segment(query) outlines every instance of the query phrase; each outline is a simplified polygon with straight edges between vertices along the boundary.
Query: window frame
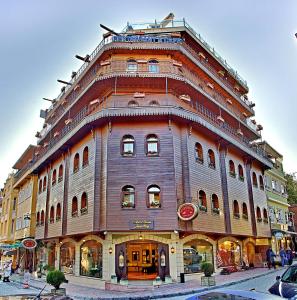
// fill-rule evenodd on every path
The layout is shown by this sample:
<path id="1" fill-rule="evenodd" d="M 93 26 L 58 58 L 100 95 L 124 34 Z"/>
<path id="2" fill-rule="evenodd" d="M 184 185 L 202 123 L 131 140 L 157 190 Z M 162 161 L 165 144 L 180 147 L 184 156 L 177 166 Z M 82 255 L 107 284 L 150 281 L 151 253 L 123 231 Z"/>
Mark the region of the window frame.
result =
<path id="1" fill-rule="evenodd" d="M 131 157 L 135 156 L 135 145 L 136 147 L 135 139 L 133 135 L 127 134 L 128 135 L 124 135 L 121 140 L 121 155 L 124 157 Z M 127 139 L 132 138 L 133 140 L 133 142 L 129 142 L 133 144 L 133 150 L 131 153 L 130 151 L 128 152 L 123 151 L 125 150 L 125 144 L 127 144 L 129 143 L 124 141 L 125 137 Z"/>
<path id="2" fill-rule="evenodd" d="M 61 205 L 60 203 L 57 203 L 56 212 L 56 217 L 55 218 L 56 222 L 57 222 L 61 220 L 61 216 L 62 212 Z M 59 211 L 59 216 L 58 214 Z"/>
<path id="3" fill-rule="evenodd" d="M 259 206 L 257 206 L 256 209 L 256 218 L 258 223 L 262 222 L 262 214 L 261 210 Z"/>
<path id="4" fill-rule="evenodd" d="M 52 186 L 55 186 L 57 181 L 57 173 L 56 169 L 54 169 L 52 175 Z"/>
<path id="5" fill-rule="evenodd" d="M 196 163 L 197 162 L 203 164 L 204 162 L 203 148 L 201 144 L 202 143 L 196 142 L 194 146 L 195 156 Z M 199 156 L 199 152 L 201 152 L 200 154 Z"/>
<path id="6" fill-rule="evenodd" d="M 252 172 L 252 183 L 253 187 L 258 188 L 258 183 L 257 176 L 255 172 Z"/>
<path id="7" fill-rule="evenodd" d="M 214 170 L 216 169 L 216 160 L 214 151 L 212 149 L 208 149 L 207 155 L 208 161 L 208 167 Z M 213 155 L 213 162 L 211 159 L 211 155 L 210 157 L 211 152 Z"/>
<path id="8" fill-rule="evenodd" d="M 80 211 L 81 215 L 84 215 L 88 213 L 88 196 L 86 192 L 83 192 L 81 196 L 81 206 Z M 85 205 L 83 207 L 83 200 L 85 201 Z M 84 196 L 86 197 L 83 197 Z"/>
<path id="9" fill-rule="evenodd" d="M 160 152 L 160 141 L 159 137 L 155 134 L 148 134 L 145 138 L 145 150 L 146 156 L 159 156 Z M 155 152 L 150 152 L 148 148 L 149 148 L 149 144 L 153 144 L 153 143 L 157 145 L 157 151 Z M 148 142 L 149 137 L 150 138 L 155 138 L 155 141 L 153 142 Z"/>
<path id="10" fill-rule="evenodd" d="M 78 152 L 74 155 L 73 162 L 73 173 L 77 173 L 79 171 L 80 167 L 80 156 Z"/>
<path id="11" fill-rule="evenodd" d="M 83 150 L 82 166 L 84 168 L 88 166 L 89 164 L 89 147 L 87 146 L 85 146 Z"/>
<path id="12" fill-rule="evenodd" d="M 75 195 L 72 199 L 71 204 L 71 216 L 74 217 L 78 217 L 78 200 L 76 196 Z M 76 201 L 76 211 L 74 211 L 73 207 L 74 201 L 75 199 Z"/>
<path id="13" fill-rule="evenodd" d="M 55 222 L 55 211 L 54 206 L 53 204 L 50 208 L 50 214 L 49 223 L 52 224 Z"/>
<path id="14" fill-rule="evenodd" d="M 239 204 L 237 200 L 233 200 L 233 218 L 238 219 L 240 219 L 240 211 Z"/>
<path id="15" fill-rule="evenodd" d="M 131 58 L 127 60 L 126 63 L 126 72 L 133 73 L 139 72 L 138 71 L 138 65 L 137 61 L 133 58 Z M 131 68 L 130 70 L 130 66 L 136 66 L 135 68 Z"/>
<path id="16" fill-rule="evenodd" d="M 159 61 L 155 59 L 150 59 L 148 62 L 148 72 L 153 74 L 157 74 L 160 73 L 160 68 Z M 156 71 L 150 68 L 153 67 L 153 68 L 156 67 Z"/>
<path id="17" fill-rule="evenodd" d="M 264 192 L 264 183 L 263 176 L 261 175 L 259 175 L 259 186 L 260 190 L 263 190 Z"/>
<path id="18" fill-rule="evenodd" d="M 134 186 L 132 185 L 126 185 L 122 187 L 121 192 L 121 208 L 127 210 L 135 209 L 136 207 L 136 190 Z M 125 206 L 122 204 L 126 202 L 125 200 L 124 202 L 126 194 L 127 195 L 133 195 L 133 204 L 132 206 L 128 206 L 130 205 L 128 204 L 132 202 L 130 201 L 126 203 L 129 205 L 127 206 Z M 126 189 L 131 188 L 134 190 L 132 191 L 127 191 L 123 190 L 126 188 Z M 130 197 L 129 198 L 130 200 Z"/>
<path id="19" fill-rule="evenodd" d="M 220 213 L 220 211 L 219 198 L 217 194 L 213 193 L 211 196 L 211 202 L 212 214 L 214 214 L 219 215 Z M 217 201 L 217 207 L 214 206 L 214 201 Z M 214 200 L 214 195 L 217 198 L 215 199 Z"/>
<path id="20" fill-rule="evenodd" d="M 147 190 L 147 208 L 150 209 L 161 209 L 162 207 L 162 202 L 161 204 L 162 197 L 161 195 L 162 191 L 159 185 L 155 184 L 152 184 L 148 186 L 146 192 Z M 150 187 L 151 188 L 155 188 L 154 187 L 159 189 L 159 205 L 153 206 L 155 205 L 151 206 L 150 199 L 150 195 L 153 194 L 155 195 L 157 193 L 153 192 L 149 192 Z M 155 199 L 154 200 L 155 202 Z"/>
<path id="21" fill-rule="evenodd" d="M 235 165 L 234 161 L 231 159 L 229 161 L 229 175 L 234 178 L 236 178 L 236 174 Z"/>
<path id="22" fill-rule="evenodd" d="M 61 182 L 63 180 L 64 168 L 63 164 L 60 164 L 58 171 L 58 182 Z"/>
<path id="23" fill-rule="evenodd" d="M 244 182 L 245 177 L 244 176 L 244 170 L 242 165 L 240 163 L 238 166 L 238 177 L 240 181 Z"/>
<path id="24" fill-rule="evenodd" d="M 206 194 L 204 190 L 199 190 L 198 193 L 199 209 L 199 210 L 203 212 L 207 212 L 207 198 Z M 202 199 L 202 192 L 204 197 Z"/>

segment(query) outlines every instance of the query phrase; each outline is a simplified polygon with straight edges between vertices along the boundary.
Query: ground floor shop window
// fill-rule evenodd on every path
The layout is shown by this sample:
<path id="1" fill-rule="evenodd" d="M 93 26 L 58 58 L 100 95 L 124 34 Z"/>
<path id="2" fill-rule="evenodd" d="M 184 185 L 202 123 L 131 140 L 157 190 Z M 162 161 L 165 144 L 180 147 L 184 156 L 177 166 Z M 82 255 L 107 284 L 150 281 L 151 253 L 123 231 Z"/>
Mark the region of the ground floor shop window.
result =
<path id="1" fill-rule="evenodd" d="M 184 272 L 187 273 L 201 272 L 201 264 L 204 262 L 209 262 L 213 264 L 213 249 L 212 245 L 208 242 L 204 240 L 198 240 L 193 240 L 185 244 L 184 244 L 183 248 L 184 268 Z"/>
<path id="2" fill-rule="evenodd" d="M 94 277 L 98 278 L 102 278 L 102 245 L 98 242 L 94 240 L 90 240 L 82 244 L 80 250 L 81 261 L 80 266 L 80 274 L 84 276 Z"/>
<path id="3" fill-rule="evenodd" d="M 75 247 L 74 243 L 68 242 L 62 245 L 60 249 L 60 268 L 62 272 L 70 274 L 74 274 L 75 260 Z"/>
<path id="4" fill-rule="evenodd" d="M 240 265 L 241 256 L 240 251 L 240 247 L 236 242 L 232 241 L 224 241 L 226 242 L 219 243 L 219 245 L 217 257 L 217 263 L 218 267 L 222 267 L 236 265 Z"/>

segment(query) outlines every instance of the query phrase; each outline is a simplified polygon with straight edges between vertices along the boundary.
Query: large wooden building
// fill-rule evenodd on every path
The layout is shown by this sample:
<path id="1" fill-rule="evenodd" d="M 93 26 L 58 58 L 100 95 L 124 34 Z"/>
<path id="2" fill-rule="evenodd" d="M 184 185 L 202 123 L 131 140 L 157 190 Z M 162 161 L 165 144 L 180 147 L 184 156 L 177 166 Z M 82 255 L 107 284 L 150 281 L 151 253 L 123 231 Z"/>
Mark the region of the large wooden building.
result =
<path id="1" fill-rule="evenodd" d="M 72 74 L 71 78 L 51 107 L 43 113 L 45 120 L 43 131 L 37 133 L 38 143 L 28 163 L 17 172 L 17 180 L 32 173 L 38 175 L 36 213 L 36 239 L 43 241 L 46 246 L 38 255 L 39 261 L 55 266 L 68 274 L 70 280 L 103 286 L 113 275 L 130 279 L 151 279 L 160 276 L 177 280 L 181 273 L 195 274 L 200 271 L 202 261 L 211 261 L 217 267 L 245 262 L 255 263 L 269 244 L 270 234 L 263 177 L 265 169 L 272 167 L 272 163 L 261 148 L 252 142 L 259 139 L 262 127 L 250 119 L 254 116 L 253 103 L 247 99 L 248 88 L 246 83 L 184 20 L 176 21 L 170 16 L 161 22 L 138 25 L 128 24 L 121 34 L 108 32 L 93 53 L 82 58 L 84 62 L 81 68 Z"/>

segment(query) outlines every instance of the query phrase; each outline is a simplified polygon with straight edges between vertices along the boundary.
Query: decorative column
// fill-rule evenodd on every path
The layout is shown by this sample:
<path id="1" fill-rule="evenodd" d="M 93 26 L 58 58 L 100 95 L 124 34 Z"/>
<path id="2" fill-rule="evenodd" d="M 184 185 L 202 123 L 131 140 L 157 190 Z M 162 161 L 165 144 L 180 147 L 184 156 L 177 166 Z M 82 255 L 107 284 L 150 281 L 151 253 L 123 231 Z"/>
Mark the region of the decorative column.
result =
<path id="1" fill-rule="evenodd" d="M 229 203 L 228 188 L 227 174 L 226 167 L 226 154 L 227 150 L 226 145 L 222 144 L 220 144 L 219 149 L 220 173 L 221 177 L 222 194 L 224 207 L 225 225 L 225 231 L 227 234 L 231 234 L 232 232 L 231 226 L 230 211 Z"/>
<path id="2" fill-rule="evenodd" d="M 74 274 L 75 276 L 79 276 L 80 274 L 80 262 L 81 264 L 80 259 L 80 245 L 79 243 L 75 243 L 75 263 Z"/>
<path id="3" fill-rule="evenodd" d="M 250 214 L 252 225 L 252 231 L 254 236 L 257 236 L 257 227 L 256 222 L 255 211 L 253 195 L 253 190 L 251 178 L 251 166 L 252 164 L 251 159 L 246 159 L 245 161 L 246 177 L 247 183 L 248 193 L 250 208 Z"/>
<path id="4" fill-rule="evenodd" d="M 50 199 L 51 181 L 51 164 L 48 168 L 47 173 L 47 183 L 46 200 L 45 218 L 45 226 L 44 237 L 46 238 L 48 237 L 48 233 L 49 215 L 49 203 Z"/>
<path id="5" fill-rule="evenodd" d="M 69 171 L 70 163 L 69 165 L 70 157 L 70 152 L 69 149 L 65 155 L 64 162 L 64 185 L 63 200 L 63 204 L 62 223 L 62 236 L 65 236 L 67 233 L 67 223 L 68 203 L 68 199 L 69 179 Z"/>
<path id="6" fill-rule="evenodd" d="M 178 234 L 172 233 L 171 236 L 171 240 L 169 244 L 169 261 L 170 275 L 172 279 L 172 280 L 177 281 L 177 251 L 180 249 L 177 249 L 178 241 Z M 174 249 L 174 252 L 172 253 L 171 254 L 171 249 Z"/>
<path id="7" fill-rule="evenodd" d="M 58 242 L 55 246 L 55 269 L 59 270 L 60 266 L 60 245 Z"/>
<path id="8" fill-rule="evenodd" d="M 105 240 L 103 243 L 103 266 L 102 279 L 106 280 L 110 280 L 111 279 L 111 275 L 115 275 L 115 246 L 112 242 L 112 234 L 108 233 L 107 234 Z M 112 252 L 110 254 L 110 248 Z"/>
<path id="9" fill-rule="evenodd" d="M 95 150 L 95 157 L 94 178 L 94 203 L 93 230 L 95 231 L 99 231 L 100 229 L 100 208 L 101 180 L 101 158 L 102 154 L 101 149 L 101 141 L 102 139 L 98 131 L 93 131 L 92 129 L 93 140 L 94 138 Z"/>

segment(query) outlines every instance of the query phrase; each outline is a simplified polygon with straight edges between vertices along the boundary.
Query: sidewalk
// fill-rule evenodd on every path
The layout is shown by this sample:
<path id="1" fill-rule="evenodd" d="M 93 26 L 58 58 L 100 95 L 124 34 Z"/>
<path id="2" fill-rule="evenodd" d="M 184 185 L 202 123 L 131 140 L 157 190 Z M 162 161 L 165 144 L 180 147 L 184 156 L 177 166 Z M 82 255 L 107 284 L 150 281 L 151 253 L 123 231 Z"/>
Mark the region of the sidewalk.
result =
<path id="1" fill-rule="evenodd" d="M 251 279 L 258 278 L 277 271 L 281 269 L 279 268 L 275 270 L 269 270 L 266 268 L 256 268 L 256 269 L 240 272 L 236 272 L 229 275 L 221 275 L 219 274 L 215 275 L 216 285 L 215 287 L 201 287 L 199 280 L 190 280 L 185 283 L 179 283 L 165 284 L 154 288 L 139 290 L 138 286 L 136 290 L 133 290 L 133 286 L 129 285 L 130 290 L 126 291 L 111 291 L 87 287 L 69 283 L 61 286 L 66 288 L 67 294 L 72 298 L 81 300 L 108 299 L 123 299 L 128 300 L 166 298 L 191 294 L 191 293 L 204 291 L 208 289 L 212 289 L 224 287 Z M 31 286 L 40 289 L 42 289 L 46 284 L 44 279 L 31 279 Z M 17 275 L 13 275 L 11 279 L 16 282 L 22 282 L 22 276 Z M 51 286 L 47 285 L 43 292 L 47 293 L 51 291 Z"/>

